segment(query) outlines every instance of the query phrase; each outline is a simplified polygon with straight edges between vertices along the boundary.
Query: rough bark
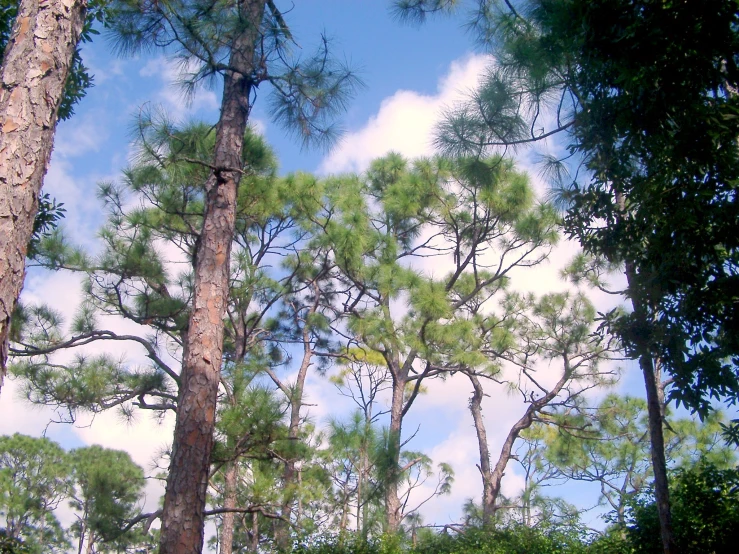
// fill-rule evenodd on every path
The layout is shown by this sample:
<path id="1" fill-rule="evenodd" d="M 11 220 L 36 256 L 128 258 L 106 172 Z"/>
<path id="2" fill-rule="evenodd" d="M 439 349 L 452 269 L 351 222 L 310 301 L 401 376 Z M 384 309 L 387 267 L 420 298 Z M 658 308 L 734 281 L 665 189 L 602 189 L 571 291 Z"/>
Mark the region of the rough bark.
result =
<path id="1" fill-rule="evenodd" d="M 63 97 L 64 87 L 83 26 L 87 7 L 87 0 L 58 0 L 43 2 L 36 0 L 21 0 L 11 36 L 5 51 L 0 77 L 3 81 L 0 90 L 0 391 L 6 372 L 10 318 L 23 285 L 25 255 L 32 235 L 39 195 L 51 154 L 59 106 Z"/>
<path id="2" fill-rule="evenodd" d="M 183 365 L 173 447 L 163 509 L 160 548 L 160 554 L 198 554 L 202 551 L 204 538 L 204 518 L 222 354 L 224 327 L 223 323 L 229 287 L 230 254 L 234 231 L 237 188 L 239 183 L 243 140 L 250 109 L 249 99 L 253 84 L 256 45 L 265 4 L 264 0 L 243 1 L 240 7 L 242 18 L 248 23 L 232 44 L 228 70 L 225 74 L 220 120 L 217 126 L 214 159 L 215 169 L 206 185 L 206 200 L 202 230 L 195 255 L 193 302 L 183 354 Z"/>
<path id="3" fill-rule="evenodd" d="M 224 471 L 224 501 L 223 505 L 224 509 L 232 509 L 236 508 L 237 487 L 238 469 L 236 461 L 227 464 Z M 235 512 L 225 512 L 222 517 L 221 532 L 219 554 L 231 554 L 233 549 L 233 544 Z"/>

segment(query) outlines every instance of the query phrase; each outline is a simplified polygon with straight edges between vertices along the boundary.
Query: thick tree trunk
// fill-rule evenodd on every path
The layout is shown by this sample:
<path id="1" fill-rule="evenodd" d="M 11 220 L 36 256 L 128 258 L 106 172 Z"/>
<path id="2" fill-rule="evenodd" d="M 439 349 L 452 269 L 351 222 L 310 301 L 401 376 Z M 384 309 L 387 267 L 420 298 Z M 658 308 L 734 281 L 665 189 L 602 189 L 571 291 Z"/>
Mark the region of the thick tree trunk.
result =
<path id="1" fill-rule="evenodd" d="M 210 465 L 224 331 L 224 318 L 229 287 L 231 245 L 233 240 L 237 189 L 241 174 L 243 141 L 250 109 L 249 101 L 254 69 L 254 54 L 265 4 L 264 0 L 243 1 L 240 7 L 245 24 L 244 29 L 231 46 L 230 68 L 225 75 L 220 119 L 217 126 L 214 160 L 215 170 L 206 184 L 206 201 L 203 225 L 195 257 L 193 302 L 185 345 L 175 432 L 162 516 L 160 554 L 201 554 L 204 538 L 204 513 Z"/>
<path id="2" fill-rule="evenodd" d="M 223 507 L 226 509 L 234 509 L 236 506 L 238 470 L 237 461 L 227 463 L 224 473 L 224 502 Z M 225 512 L 222 517 L 221 533 L 219 550 L 219 554 L 231 554 L 233 549 L 233 542 L 235 515 L 235 512 Z"/>
<path id="3" fill-rule="evenodd" d="M 10 318 L 23 285 L 25 258 L 38 206 L 38 198 L 51 154 L 58 110 L 73 57 L 83 27 L 87 5 L 87 0 L 51 0 L 45 3 L 34 0 L 21 0 L 11 37 L 6 48 L 1 70 L 0 105 L 0 391 L 6 372 Z"/>
<path id="4" fill-rule="evenodd" d="M 482 510 L 483 508 L 483 527 L 489 527 L 493 525 L 495 513 L 495 503 L 496 499 L 493 493 L 491 468 L 490 461 L 490 455 L 488 443 L 481 406 L 483 397 L 483 388 L 477 377 L 473 375 L 468 376 L 473 385 L 474 391 L 473 395 L 470 401 L 470 410 L 472 415 L 477 437 L 480 456 L 480 464 L 478 467 L 480 471 L 483 483 Z"/>

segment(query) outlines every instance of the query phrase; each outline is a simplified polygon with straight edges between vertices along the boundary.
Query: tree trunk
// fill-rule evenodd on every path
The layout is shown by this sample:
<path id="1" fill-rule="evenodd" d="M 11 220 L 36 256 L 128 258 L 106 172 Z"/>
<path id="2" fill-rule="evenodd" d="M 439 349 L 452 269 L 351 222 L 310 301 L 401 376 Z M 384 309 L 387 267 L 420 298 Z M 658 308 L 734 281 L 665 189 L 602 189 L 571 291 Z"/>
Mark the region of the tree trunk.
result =
<path id="1" fill-rule="evenodd" d="M 398 485 L 400 478 L 399 469 L 399 460 L 401 445 L 401 437 L 405 384 L 405 380 L 399 377 L 400 369 L 396 369 L 392 371 L 393 377 L 391 408 L 390 412 L 391 416 L 387 448 L 388 452 L 387 474 L 382 477 L 386 480 L 385 487 L 386 532 L 395 533 L 399 530 L 401 521 L 401 503 L 398 494 Z"/>
<path id="2" fill-rule="evenodd" d="M 276 522 L 275 541 L 280 551 L 288 551 L 291 545 L 290 528 L 290 521 L 298 487 L 297 480 L 296 458 L 291 454 L 284 466 L 283 477 L 284 494 L 281 509 L 282 520 Z M 302 336 L 304 351 L 295 386 L 290 396 L 290 420 L 288 432 L 288 436 L 291 446 L 297 445 L 299 438 L 303 392 L 308 370 L 311 364 L 313 353 L 311 342 L 310 331 L 304 327 Z M 309 312 L 315 314 L 315 304 L 314 309 Z"/>
<path id="3" fill-rule="evenodd" d="M 252 516 L 252 521 L 251 540 L 252 538 L 251 547 L 251 551 L 257 554 L 259 547 L 259 526 L 258 513 L 253 511 Z"/>
<path id="4" fill-rule="evenodd" d="M 232 509 L 236 507 L 238 468 L 236 460 L 227 464 L 224 473 L 224 502 L 223 507 L 226 509 Z M 221 536 L 219 554 L 231 554 L 233 549 L 233 543 L 235 512 L 225 512 L 223 516 L 221 530 Z"/>
<path id="5" fill-rule="evenodd" d="M 643 298 L 638 294 L 637 273 L 633 262 L 626 260 L 625 271 L 628 287 L 628 296 L 630 297 L 637 325 L 645 331 L 634 333 L 638 360 L 644 378 L 647 401 L 651 456 L 655 483 L 655 495 L 657 506 L 664 554 L 673 554 L 677 552 L 673 538 L 664 442 L 663 423 L 664 414 L 660 383 L 654 365 L 647 331 L 650 327 L 648 308 Z M 624 196 L 616 191 L 615 200 L 622 213 L 626 214 L 626 204 Z"/>
<path id="6" fill-rule="evenodd" d="M 483 389 L 477 377 L 473 375 L 468 376 L 473 385 L 474 391 L 473 395 L 470 401 L 470 410 L 472 415 L 477 436 L 480 456 L 480 464 L 478 467 L 480 471 L 483 483 L 483 493 L 482 502 L 483 516 L 483 527 L 492 527 L 495 514 L 495 503 L 496 499 L 493 493 L 491 477 L 490 454 L 484 422 L 481 405 L 483 397 Z"/>
<path id="7" fill-rule="evenodd" d="M 51 0 L 47 2 L 32 0 L 21 0 L 11 36 L 5 51 L 1 72 L 2 85 L 0 89 L 0 391 L 6 374 L 10 319 L 22 287 L 24 278 L 24 265 L 27 247 L 32 235 L 39 195 L 51 154 L 58 110 L 73 57 L 83 27 L 87 5 L 87 0 Z"/>
<path id="8" fill-rule="evenodd" d="M 497 499 L 500 493 L 502 479 L 505 474 L 505 469 L 511 457 L 514 444 L 522 432 L 533 424 L 536 414 L 551 402 L 560 392 L 569 380 L 572 373 L 568 357 L 563 355 L 563 375 L 550 391 L 542 397 L 531 402 L 525 413 L 511 428 L 505 440 L 494 469 L 490 470 L 488 445 L 481 410 L 479 412 L 479 423 L 473 410 L 473 417 L 480 447 L 481 459 L 480 470 L 482 474 L 484 488 L 483 505 L 483 520 L 491 524 L 495 515 Z M 471 404 L 472 410 L 478 394 L 481 402 L 483 389 L 475 376 L 470 375 L 475 391 Z M 487 474 L 482 470 L 485 466 L 485 456 L 487 456 Z"/>
<path id="9" fill-rule="evenodd" d="M 193 302 L 183 354 L 183 365 L 172 454 L 163 508 L 160 547 L 160 554 L 201 554 L 204 538 L 204 518 L 222 354 L 224 327 L 223 321 L 229 289 L 231 247 L 234 231 L 237 188 L 241 174 L 243 141 L 250 109 L 249 99 L 253 84 L 254 54 L 265 4 L 264 0 L 250 0 L 240 4 L 241 15 L 247 24 L 231 46 L 229 69 L 225 74 L 220 120 L 217 126 L 214 164 L 216 168 L 206 184 L 206 200 L 202 231 L 198 243 L 195 257 Z"/>

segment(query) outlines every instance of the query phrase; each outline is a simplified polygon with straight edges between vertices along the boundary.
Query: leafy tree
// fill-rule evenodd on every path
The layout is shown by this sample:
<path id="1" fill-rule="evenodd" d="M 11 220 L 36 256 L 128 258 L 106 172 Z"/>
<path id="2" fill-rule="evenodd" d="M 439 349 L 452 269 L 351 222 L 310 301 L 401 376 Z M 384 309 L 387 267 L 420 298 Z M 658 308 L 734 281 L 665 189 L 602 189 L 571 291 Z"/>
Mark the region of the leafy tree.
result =
<path id="1" fill-rule="evenodd" d="M 671 495 L 675 528 L 675 541 L 680 551 L 687 554 L 711 552 L 732 552 L 739 537 L 739 474 L 736 469 L 720 469 L 709 462 L 703 461 L 694 466 L 678 470 L 672 483 Z M 659 524 L 655 502 L 648 497 L 643 497 L 634 506 L 629 518 L 627 536 L 635 554 L 661 552 L 661 545 L 657 539 Z"/>
<path id="2" fill-rule="evenodd" d="M 578 239 L 587 252 L 625 266 L 628 285 L 625 295 L 632 301 L 632 313 L 611 313 L 607 322 L 643 371 L 651 420 L 652 454 L 666 551 L 670 550 L 669 503 L 662 434 L 658 364 L 675 379 L 670 396 L 705 415 L 714 396 L 736 400 L 739 384 L 736 372 L 736 302 L 733 293 L 737 264 L 736 226 L 737 120 L 737 3 L 718 0 L 702 2 L 540 0 L 481 2 L 472 9 L 471 27 L 482 45 L 496 54 L 496 62 L 469 101 L 451 110 L 439 130 L 438 143 L 446 151 L 472 153 L 531 144 L 566 131 L 571 159 L 581 166 L 570 172 L 559 156 L 548 156 L 546 169 L 564 188 L 569 208 L 565 223 L 568 234 Z M 398 1 L 400 14 L 422 19 L 427 13 L 451 9 L 456 3 L 449 0 Z"/>
<path id="3" fill-rule="evenodd" d="M 390 377 L 385 361 L 378 353 L 359 348 L 353 348 L 348 351 L 345 359 L 340 359 L 339 372 L 330 378 L 340 394 L 352 400 L 357 408 L 348 422 L 331 421 L 329 429 L 329 456 L 339 462 L 339 467 L 349 480 L 354 473 L 356 501 L 356 531 L 366 541 L 370 535 L 377 536 L 381 535 L 384 510 L 381 505 L 384 476 L 376 469 L 382 453 L 378 421 L 390 411 L 380 405 L 380 396 L 391 389 Z"/>
<path id="4" fill-rule="evenodd" d="M 69 493 L 69 458 L 59 445 L 46 438 L 34 438 L 16 433 L 12 436 L 0 436 L 0 510 L 5 520 L 5 535 L 9 541 L 22 540 L 27 551 L 35 554 L 45 552 L 65 552 L 69 544 L 54 511 Z"/>
<path id="5" fill-rule="evenodd" d="M 9 537 L 4 529 L 0 529 L 0 553 L 5 554 L 31 554 L 31 550 L 19 539 Z"/>
<path id="6" fill-rule="evenodd" d="M 595 483 L 600 487 L 600 501 L 611 508 L 614 522 L 625 525 L 628 507 L 637 496 L 645 492 L 653 475 L 649 458 L 648 423 L 645 402 L 640 399 L 609 394 L 596 408 L 581 404 L 565 413 L 561 412 L 554 417 L 560 420 L 561 426 L 544 430 L 546 458 L 558 469 L 559 477 Z M 736 451 L 725 446 L 721 438 L 721 414 L 715 412 L 702 423 L 690 418 L 673 418 L 667 413 L 666 458 L 670 466 L 689 469 L 702 459 L 721 468 L 731 467 L 736 461 Z"/>
<path id="7" fill-rule="evenodd" d="M 142 499 L 144 484 L 144 474 L 142 469 L 134 463 L 126 452 L 108 449 L 96 445 L 72 450 L 69 454 L 72 482 L 70 493 L 70 505 L 76 512 L 77 521 L 73 526 L 73 533 L 78 539 L 78 552 L 83 552 L 83 545 L 87 543 L 87 552 L 114 552 L 126 547 L 128 541 L 122 532 L 126 524 L 137 515 L 138 504 Z"/>
<path id="8" fill-rule="evenodd" d="M 272 1 L 223 2 L 212 0 L 182 0 L 164 3 L 133 0 L 116 1 L 117 14 L 115 27 L 121 50 L 131 52 L 153 47 L 164 47 L 193 69 L 186 83 L 193 87 L 206 78 L 223 77 L 223 93 L 220 118 L 216 127 L 214 152 L 205 163 L 211 171 L 206 182 L 202 226 L 194 254 L 193 296 L 183 351 L 184 357 L 173 449 L 163 512 L 161 548 L 163 552 L 183 551 L 198 552 L 203 546 L 203 520 L 221 366 L 224 323 L 228 294 L 231 246 L 234 236 L 238 186 L 242 175 L 243 139 L 251 107 L 252 96 L 260 84 L 266 81 L 272 84 L 274 115 L 308 143 L 330 139 L 334 115 L 342 110 L 357 80 L 351 71 L 329 58 L 326 40 L 316 56 L 294 62 L 287 46 L 294 40 L 282 14 Z"/>

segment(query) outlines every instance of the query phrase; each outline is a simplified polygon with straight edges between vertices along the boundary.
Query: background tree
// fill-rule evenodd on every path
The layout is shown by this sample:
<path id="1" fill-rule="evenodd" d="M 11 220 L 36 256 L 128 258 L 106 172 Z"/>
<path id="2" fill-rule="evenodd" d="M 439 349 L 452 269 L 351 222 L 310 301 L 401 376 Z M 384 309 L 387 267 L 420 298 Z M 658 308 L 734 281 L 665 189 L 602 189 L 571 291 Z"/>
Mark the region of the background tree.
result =
<path id="1" fill-rule="evenodd" d="M 592 407 L 582 403 L 567 411 L 561 411 L 553 416 L 564 424 L 559 430 L 555 425 L 545 432 L 546 457 L 555 465 L 560 476 L 569 479 L 596 483 L 600 489 L 600 502 L 611 508 L 614 522 L 625 525 L 628 508 L 636 497 L 648 489 L 652 474 L 649 458 L 648 425 L 645 402 L 640 399 L 609 394 L 596 406 Z M 721 413 L 715 412 L 702 423 L 690 418 L 672 418 L 668 411 L 666 434 L 666 458 L 669 466 L 689 469 L 702 459 L 721 469 L 734 466 L 737 452 L 723 444 L 721 437 Z"/>
<path id="2" fill-rule="evenodd" d="M 103 552 L 107 550 L 114 552 L 126 547 L 128 542 L 122 532 L 127 523 L 135 516 L 143 497 L 144 479 L 144 471 L 134 463 L 126 452 L 108 449 L 96 445 L 72 450 L 69 454 L 69 462 L 71 469 L 70 505 L 76 512 L 77 521 L 73 526 L 73 533 L 78 539 L 77 553 L 81 554 L 86 543 L 86 552 Z"/>
<path id="3" fill-rule="evenodd" d="M 678 470 L 672 482 L 672 497 L 676 539 L 682 552 L 689 554 L 709 551 L 716 552 L 730 552 L 739 536 L 737 532 L 737 522 L 739 518 L 738 479 L 737 470 L 733 468 L 720 469 L 708 462 L 703 461 L 693 467 Z M 659 524 L 656 505 L 648 496 L 636 503 L 630 515 L 627 533 L 628 541 L 634 552 L 639 554 L 661 552 L 661 545 L 657 539 Z"/>
<path id="4" fill-rule="evenodd" d="M 516 338 L 508 339 L 492 333 L 494 340 L 487 343 L 481 350 L 496 360 L 505 359 L 518 370 L 507 374 L 503 370 L 490 378 L 519 392 L 526 406 L 524 413 L 509 430 L 495 465 L 491 468 L 489 448 L 481 407 L 484 390 L 479 377 L 469 374 L 474 390 L 470 405 L 479 445 L 480 461 L 479 468 L 483 485 L 482 506 L 482 522 L 484 526 L 493 526 L 498 508 L 498 498 L 505 470 L 514 453 L 514 445 L 522 433 L 537 422 L 550 421 L 550 411 L 574 405 L 582 394 L 595 387 L 613 382 L 613 370 L 599 365 L 607 358 L 608 346 L 593 335 L 594 308 L 586 298 L 578 294 L 571 296 L 565 293 L 544 295 L 540 300 L 529 299 L 523 302 L 511 294 L 505 303 L 519 322 L 505 325 Z M 499 325 L 498 330 L 503 331 L 506 327 Z"/>
<path id="5" fill-rule="evenodd" d="M 467 159 L 453 161 L 448 159 L 418 160 L 411 168 L 400 156 L 390 155 L 373 163 L 364 179 L 352 177 L 327 182 L 328 204 L 316 221 L 334 255 L 349 341 L 383 357 L 390 374 L 392 387 L 388 447 L 388 479 L 385 489 L 387 530 L 394 533 L 400 525 L 401 504 L 398 493 L 402 420 L 419 394 L 423 380 L 474 364 L 482 365 L 486 357 L 479 351 L 481 341 L 475 327 L 465 320 L 454 321 L 454 314 L 483 304 L 506 286 L 508 273 L 515 267 L 530 267 L 542 262 L 556 237 L 554 212 L 545 205 L 536 206 L 525 176 L 514 169 L 512 163 L 497 157 L 482 161 Z M 431 278 L 411 268 L 414 260 L 445 256 L 451 272 L 442 279 Z"/>
<path id="6" fill-rule="evenodd" d="M 54 511 L 68 495 L 70 483 L 69 478 L 70 469 L 68 456 L 59 445 L 45 438 L 34 438 L 19 434 L 0 437 L 0 509 L 5 521 L 5 533 L 8 538 L 22 540 L 26 549 L 35 554 L 45 552 L 66 552 L 69 543 Z"/>

